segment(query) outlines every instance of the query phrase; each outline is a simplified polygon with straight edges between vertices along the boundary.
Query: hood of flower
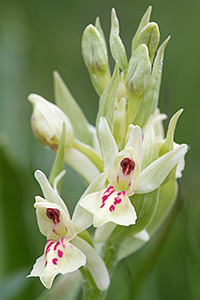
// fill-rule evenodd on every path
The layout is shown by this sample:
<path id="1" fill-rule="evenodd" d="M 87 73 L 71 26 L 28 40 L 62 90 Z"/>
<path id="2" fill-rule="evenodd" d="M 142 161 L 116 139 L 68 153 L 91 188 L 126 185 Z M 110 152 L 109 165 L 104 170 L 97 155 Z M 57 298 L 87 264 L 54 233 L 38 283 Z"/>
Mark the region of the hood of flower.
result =
<path id="1" fill-rule="evenodd" d="M 138 156 L 134 148 L 128 147 L 119 153 L 114 159 L 108 171 L 107 177 L 111 184 L 114 186 L 115 190 L 120 192 L 123 191 L 127 191 L 127 194 L 130 195 L 134 193 L 134 191 L 137 187 L 139 182 L 140 172 L 141 167 L 139 163 Z"/>

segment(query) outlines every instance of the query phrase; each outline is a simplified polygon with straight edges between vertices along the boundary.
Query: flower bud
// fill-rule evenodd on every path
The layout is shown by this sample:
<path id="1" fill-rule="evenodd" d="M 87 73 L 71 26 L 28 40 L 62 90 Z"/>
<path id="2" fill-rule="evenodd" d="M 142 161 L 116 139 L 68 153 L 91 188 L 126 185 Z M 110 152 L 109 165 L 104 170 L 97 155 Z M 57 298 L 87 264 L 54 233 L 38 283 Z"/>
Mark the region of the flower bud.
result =
<path id="1" fill-rule="evenodd" d="M 127 72 L 126 81 L 127 86 L 128 90 L 139 95 L 142 95 L 149 81 L 149 80 L 151 73 L 151 64 L 149 58 L 148 49 L 146 45 L 142 44 L 134 51 L 129 63 L 129 67 Z"/>
<path id="2" fill-rule="evenodd" d="M 73 129 L 71 124 L 67 116 L 63 112 L 60 108 L 44 99 L 44 98 L 40 96 L 35 94 L 30 94 L 28 99 L 33 106 L 33 113 L 31 119 L 31 123 L 34 134 L 39 141 L 44 145 L 50 147 L 53 151 L 57 151 L 58 146 L 61 138 L 62 133 L 63 123 L 65 123 L 66 129 L 66 145 L 71 146 L 73 145 Z"/>
<path id="3" fill-rule="evenodd" d="M 84 61 L 89 71 L 92 83 L 96 91 L 100 96 L 110 81 L 110 75 L 108 63 L 108 58 L 106 45 L 105 40 L 102 34 L 102 29 L 100 32 L 97 28 L 90 24 L 86 28 L 83 34 L 82 43 L 82 52 Z M 98 29 L 100 27 L 99 21 L 97 22 Z"/>
<path id="4" fill-rule="evenodd" d="M 135 45 L 136 49 L 139 45 L 144 44 L 146 44 L 148 48 L 150 58 L 153 58 L 153 56 L 157 49 L 160 37 L 160 34 L 158 26 L 155 22 L 150 22 L 142 29 L 137 38 L 137 41 Z M 133 50 L 135 50 L 134 48 Z"/>
<path id="5" fill-rule="evenodd" d="M 82 52 L 84 61 L 90 73 L 95 73 L 101 71 L 106 71 L 108 68 L 108 59 L 106 45 L 104 39 L 100 33 L 94 26 L 90 24 L 86 28 L 83 34 L 82 43 Z"/>
<path id="6" fill-rule="evenodd" d="M 118 61 L 120 68 L 124 71 L 126 71 L 128 67 L 128 63 L 126 53 L 126 51 L 122 41 L 119 35 L 119 22 L 117 18 L 114 8 L 112 9 L 111 18 L 111 23 L 110 42 L 110 46 L 112 55 L 116 62 L 117 61 Z"/>

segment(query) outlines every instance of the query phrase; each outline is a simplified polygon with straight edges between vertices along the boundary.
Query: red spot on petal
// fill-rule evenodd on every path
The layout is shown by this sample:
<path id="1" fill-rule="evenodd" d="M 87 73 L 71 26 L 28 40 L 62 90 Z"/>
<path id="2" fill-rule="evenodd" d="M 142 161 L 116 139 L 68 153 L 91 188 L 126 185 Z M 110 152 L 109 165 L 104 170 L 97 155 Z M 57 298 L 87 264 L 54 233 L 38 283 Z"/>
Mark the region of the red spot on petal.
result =
<path id="1" fill-rule="evenodd" d="M 116 197 L 115 199 L 114 197 L 114 205 L 118 205 L 117 204 L 121 203 L 121 201 L 122 201 L 120 197 Z"/>
<path id="2" fill-rule="evenodd" d="M 58 209 L 48 208 L 46 210 L 46 216 L 51 220 L 55 223 L 53 224 L 58 224 L 60 221 L 60 211 Z"/>
<path id="3" fill-rule="evenodd" d="M 113 186 L 109 186 L 103 194 L 102 199 L 102 205 L 99 207 L 101 208 L 105 205 L 105 201 L 109 198 L 112 193 L 116 191 L 115 190 Z"/>
<path id="4" fill-rule="evenodd" d="M 111 205 L 109 209 L 111 212 L 115 210 L 115 206 L 113 205 Z"/>
<path id="5" fill-rule="evenodd" d="M 54 244 L 54 241 L 51 241 L 46 248 L 45 254 L 47 254 L 50 250 L 51 245 Z M 47 241 L 47 243 L 48 243 L 48 242 Z"/>
<path id="6" fill-rule="evenodd" d="M 46 260 L 44 268 L 45 266 L 46 268 L 47 262 Z"/>
<path id="7" fill-rule="evenodd" d="M 63 251 L 59 250 L 58 251 L 58 255 L 60 258 L 63 257 Z"/>
<path id="8" fill-rule="evenodd" d="M 56 251 L 57 248 L 60 244 L 60 242 L 57 242 L 54 247 L 54 251 Z"/>
<path id="9" fill-rule="evenodd" d="M 55 258 L 53 259 L 52 260 L 53 264 L 56 265 L 57 265 L 58 260 L 59 259 Z"/>
<path id="10" fill-rule="evenodd" d="M 63 248 L 65 248 L 64 240 L 64 236 L 63 238 L 62 236 L 61 241 Z"/>
<path id="11" fill-rule="evenodd" d="M 121 162 L 120 164 L 122 168 L 122 171 L 123 175 L 130 175 L 130 173 L 134 170 L 135 166 L 135 163 L 133 159 L 129 158 L 124 158 Z"/>

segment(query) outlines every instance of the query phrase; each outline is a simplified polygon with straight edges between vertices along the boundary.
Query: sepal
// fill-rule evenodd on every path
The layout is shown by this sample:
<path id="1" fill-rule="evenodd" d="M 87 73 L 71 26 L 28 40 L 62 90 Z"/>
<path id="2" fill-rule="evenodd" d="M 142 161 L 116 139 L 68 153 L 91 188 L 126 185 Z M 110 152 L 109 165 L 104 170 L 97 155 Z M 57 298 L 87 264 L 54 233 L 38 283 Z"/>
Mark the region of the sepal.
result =
<path id="1" fill-rule="evenodd" d="M 119 62 L 119 67 L 120 67 L 122 71 L 126 72 L 128 67 L 128 63 L 126 53 L 125 48 L 121 39 L 119 35 L 119 22 L 116 15 L 115 9 L 113 7 L 111 14 L 111 22 L 110 41 L 110 46 L 112 55 L 114 59 L 114 60 Z"/>
<path id="2" fill-rule="evenodd" d="M 80 141 L 92 146 L 92 138 L 91 134 L 89 130 L 89 125 L 87 120 L 81 109 L 71 94 L 69 90 L 64 82 L 58 72 L 55 71 L 53 74 L 54 76 L 54 83 L 55 101 L 58 107 L 60 107 L 62 110 L 68 117 L 73 127 L 75 137 L 80 140 Z"/>
<path id="3" fill-rule="evenodd" d="M 87 267 L 91 274 L 98 289 L 102 291 L 104 291 L 108 289 L 110 282 L 109 274 L 105 264 L 101 257 L 98 254 L 94 248 L 85 241 L 82 239 L 78 237 L 77 237 L 73 240 L 72 244 L 76 246 L 83 251 L 86 256 L 87 262 L 85 267 Z"/>

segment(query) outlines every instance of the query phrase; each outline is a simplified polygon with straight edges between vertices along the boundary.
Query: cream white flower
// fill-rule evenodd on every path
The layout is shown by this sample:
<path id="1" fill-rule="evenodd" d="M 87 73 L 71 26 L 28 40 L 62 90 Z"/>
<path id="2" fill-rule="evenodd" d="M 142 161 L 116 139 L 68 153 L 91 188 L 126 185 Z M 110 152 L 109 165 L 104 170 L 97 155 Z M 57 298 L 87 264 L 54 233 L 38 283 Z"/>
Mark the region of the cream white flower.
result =
<path id="1" fill-rule="evenodd" d="M 36 197 L 36 202 L 33 206 L 36 208 L 37 220 L 41 233 L 47 237 L 47 241 L 45 247 L 43 255 L 37 259 L 32 271 L 28 277 L 35 277 L 39 276 L 41 281 L 46 288 L 50 288 L 55 277 L 59 273 L 64 274 L 72 272 L 78 269 L 87 263 L 91 273 L 93 276 L 97 286 L 101 290 L 107 289 L 109 282 L 109 276 L 107 270 L 103 261 L 94 249 L 85 241 L 76 235 L 91 225 L 91 221 L 87 218 L 81 218 L 81 223 L 79 219 L 80 210 L 75 210 L 72 222 L 67 207 L 57 192 L 56 187 L 52 188 L 44 174 L 40 171 L 36 171 L 35 176 L 42 188 L 45 199 L 39 196 Z M 99 274 L 95 270 L 95 264 L 91 264 L 91 261 L 98 261 L 98 266 Z M 60 179 L 62 174 L 60 173 L 59 178 Z M 55 182 L 58 181 L 56 177 Z"/>
<path id="2" fill-rule="evenodd" d="M 117 224 L 127 226 L 135 223 L 137 218 L 135 210 L 128 197 L 134 194 L 141 194 L 148 193 L 158 188 L 172 169 L 177 164 L 187 151 L 187 145 L 183 144 L 178 146 L 178 147 L 158 158 L 142 170 L 141 170 L 144 154 L 143 142 L 141 128 L 138 126 L 131 125 L 132 130 L 131 130 L 128 141 L 125 147 L 121 152 L 117 153 L 115 142 L 105 118 L 101 118 L 100 125 L 101 129 L 99 129 L 101 145 L 103 150 L 106 167 L 105 171 L 107 176 L 108 183 L 107 188 L 87 195 L 80 200 L 79 205 L 80 205 L 94 215 L 93 223 L 96 228 L 108 222 L 113 222 Z M 108 151 L 112 150 L 113 158 L 111 164 L 106 164 L 110 152 L 107 154 L 106 150 L 108 147 Z"/>

